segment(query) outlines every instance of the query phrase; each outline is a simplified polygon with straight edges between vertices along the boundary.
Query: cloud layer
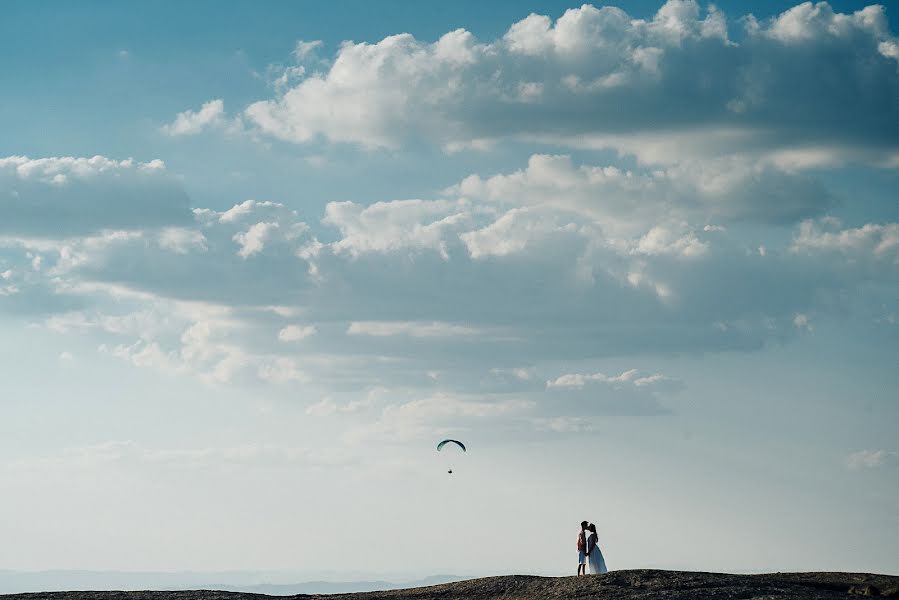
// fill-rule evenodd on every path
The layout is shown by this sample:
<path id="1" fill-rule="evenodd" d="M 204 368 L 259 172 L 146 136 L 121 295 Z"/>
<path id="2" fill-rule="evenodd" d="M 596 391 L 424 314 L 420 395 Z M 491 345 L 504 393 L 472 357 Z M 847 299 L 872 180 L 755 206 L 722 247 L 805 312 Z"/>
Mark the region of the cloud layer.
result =
<path id="1" fill-rule="evenodd" d="M 393 149 L 414 142 L 434 143 L 450 151 L 482 147 L 500 139 L 541 140 L 569 146 L 610 147 L 639 156 L 643 161 L 668 163 L 687 154 L 710 157 L 724 152 L 760 156 L 782 165 L 804 166 L 849 160 L 894 167 L 899 165 L 899 147 L 886 124 L 897 122 L 899 44 L 888 26 L 883 7 L 869 6 L 851 14 L 836 13 L 826 2 L 801 4 L 761 23 L 750 15 L 730 20 L 713 6 L 704 12 L 693 0 L 669 0 L 651 20 L 635 19 L 619 8 L 586 6 L 568 10 L 556 20 L 535 13 L 512 25 L 502 38 L 483 43 L 463 28 L 449 32 L 431 44 L 407 34 L 392 35 L 376 43 L 345 42 L 325 70 L 303 70 L 300 81 L 271 99 L 253 103 L 244 111 L 248 121 L 270 136 L 301 144 L 319 139 Z"/>
<path id="2" fill-rule="evenodd" d="M 103 159 L 4 160 L 10 173 L 2 192 L 43 212 L 40 220 L 7 221 L 0 259 L 0 306 L 32 313 L 33 322 L 58 333 L 95 335 L 102 341 L 101 351 L 134 365 L 232 386 L 258 381 L 308 390 L 310 416 L 370 415 L 347 439 L 399 440 L 500 422 L 510 434 L 527 430 L 555 434 L 590 431 L 595 416 L 667 414 L 666 398 L 683 390 L 685 384 L 662 373 L 560 371 L 558 362 L 663 353 L 758 349 L 768 342 L 814 333 L 814 314 L 840 306 L 840 299 L 867 283 L 894 284 L 897 265 L 896 223 L 873 223 L 851 228 L 824 214 L 834 201 L 815 181 L 780 171 L 677 167 L 631 172 L 609 165 L 577 165 L 567 156 L 534 155 L 520 171 L 467 177 L 435 198 L 381 202 L 366 206 L 350 202 L 330 202 L 318 223 L 305 223 L 294 210 L 274 201 L 247 200 L 223 211 L 195 208 L 186 213 L 179 188 L 158 188 L 159 164 Z M 143 189 L 128 196 L 117 217 L 95 207 L 113 177 Z M 785 234 L 762 246 L 742 229 L 747 224 L 786 225 Z M 769 185 L 782 189 L 789 180 L 789 206 L 762 200 Z M 84 217 L 77 227 L 54 218 L 62 203 Z M 28 197 L 10 195 L 24 179 L 36 185 Z M 86 192 L 67 196 L 72 177 Z M 165 220 L 157 210 L 160 205 L 174 207 Z M 390 401 L 375 392 L 381 388 L 391 390 Z"/>
<path id="3" fill-rule="evenodd" d="M 557 18 L 531 14 L 494 41 L 482 42 L 463 29 L 450 32 L 431 44 L 402 33 L 374 43 L 344 43 L 331 62 L 318 59 L 321 43 L 300 42 L 292 65 L 276 81 L 274 97 L 252 104 L 238 117 L 227 117 L 221 98 L 180 114 L 161 130 L 174 137 L 249 124 L 256 132 L 293 143 L 348 143 L 373 148 L 441 147 L 448 152 L 488 152 L 502 144 L 550 143 L 570 148 L 614 148 L 639 160 L 583 159 L 600 153 L 534 153 L 516 168 L 468 174 L 445 189 L 372 203 L 334 201 L 317 215 L 271 199 L 246 199 L 225 210 L 189 206 L 187 195 L 163 163 L 94 157 L 0 158 L 0 308 L 57 333 L 95 336 L 102 352 L 133 365 L 222 385 L 271 384 L 274 389 L 303 390 L 309 417 L 358 419 L 348 438 L 390 441 L 500 422 L 512 433 L 540 431 L 550 435 L 591 431 L 597 417 L 667 415 L 669 400 L 688 385 L 670 374 L 639 370 L 645 355 L 755 350 L 796 337 L 814 335 L 823 316 L 845 314 L 858 294 L 877 288 L 885 299 L 878 310 L 892 314 L 899 266 L 899 227 L 888 211 L 842 221 L 833 215 L 847 204 L 813 167 L 858 162 L 866 169 L 899 166 L 899 144 L 888 123 L 899 122 L 899 51 L 880 6 L 839 15 L 827 3 L 802 4 L 768 20 L 734 19 L 686 0 L 670 0 L 649 20 L 634 19 L 618 8 L 584 5 Z M 611 357 L 633 361 L 625 370 L 610 373 L 600 362 Z"/>
<path id="4" fill-rule="evenodd" d="M 144 163 L 130 159 L 114 160 L 101 156 L 87 158 L 69 157 L 53 157 L 34 159 L 24 156 L 0 157 L 0 235 L 10 234 L 39 237 L 58 237 L 91 233 L 106 229 L 134 229 L 157 226 L 190 224 L 192 220 L 187 195 L 167 174 L 164 163 L 158 159 Z"/>

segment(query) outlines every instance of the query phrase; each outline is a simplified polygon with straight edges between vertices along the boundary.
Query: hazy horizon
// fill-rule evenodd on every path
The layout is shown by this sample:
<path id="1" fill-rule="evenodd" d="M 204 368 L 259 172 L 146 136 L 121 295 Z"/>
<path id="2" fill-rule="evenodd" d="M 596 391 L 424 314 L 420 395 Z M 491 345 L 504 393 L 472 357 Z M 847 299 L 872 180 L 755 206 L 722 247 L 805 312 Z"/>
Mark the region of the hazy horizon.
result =
<path id="1" fill-rule="evenodd" d="M 610 570 L 649 567 L 709 571 L 855 571 L 899 574 L 899 42 L 896 5 L 841 1 L 795 4 L 770 1 L 456 2 L 158 2 L 147 5 L 12 1 L 0 7 L 0 436 L 0 571 L 77 571 L 403 574 L 404 581 L 437 574 L 575 573 L 577 524 L 593 520 Z M 434 449 L 445 436 L 465 441 L 469 452 L 450 456 Z"/>
<path id="2" fill-rule="evenodd" d="M 310 573 L 282 571 L 164 572 L 92 571 L 0 571 L 0 594 L 52 591 L 93 590 L 180 590 L 207 589 L 280 595 L 308 593 L 341 593 L 431 585 L 470 578 L 456 575 L 432 575 L 428 577 L 404 576 L 398 573 L 386 578 L 363 572 L 314 572 Z"/>

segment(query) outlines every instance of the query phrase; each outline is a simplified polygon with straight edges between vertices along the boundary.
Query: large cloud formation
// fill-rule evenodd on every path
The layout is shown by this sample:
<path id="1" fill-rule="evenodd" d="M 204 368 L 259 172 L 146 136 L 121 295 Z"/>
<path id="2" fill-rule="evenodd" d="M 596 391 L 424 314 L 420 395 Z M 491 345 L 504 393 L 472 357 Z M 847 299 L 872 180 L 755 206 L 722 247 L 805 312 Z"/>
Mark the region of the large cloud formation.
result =
<path id="1" fill-rule="evenodd" d="M 454 150 L 506 138 L 541 140 L 567 145 L 617 148 L 651 162 L 669 162 L 688 154 L 711 156 L 726 151 L 762 155 L 780 164 L 809 165 L 849 160 L 894 167 L 899 165 L 899 148 L 893 128 L 884 125 L 899 120 L 897 69 L 899 65 L 899 43 L 890 30 L 882 6 L 870 6 L 851 14 L 836 13 L 826 2 L 801 4 L 763 23 L 749 15 L 732 22 L 712 6 L 704 14 L 694 0 L 669 0 L 651 20 L 634 19 L 618 7 L 586 5 L 567 11 L 556 20 L 535 13 L 512 25 L 501 39 L 483 43 L 463 28 L 450 32 L 431 44 L 405 34 L 390 36 L 376 43 L 345 42 L 325 71 L 303 70 L 304 78 L 275 98 L 250 104 L 244 115 L 264 133 L 297 144 L 319 139 L 378 147 L 398 147 L 411 141 L 426 141 Z"/>
<path id="2" fill-rule="evenodd" d="M 310 220 L 279 201 L 250 199 L 223 211 L 188 206 L 186 196 L 161 163 L 103 158 L 0 158 L 0 310 L 28 315 L 31 322 L 62 333 L 84 333 L 100 337 L 102 351 L 135 365 L 203 379 L 213 384 L 270 383 L 274 389 L 303 389 L 310 417 L 368 415 L 348 439 L 398 440 L 499 421 L 512 430 L 564 434 L 590 430 L 597 415 L 666 415 L 666 399 L 685 386 L 668 374 L 636 370 L 645 354 L 753 350 L 800 335 L 814 335 L 816 319 L 846 312 L 857 295 L 880 290 L 879 310 L 895 312 L 899 233 L 894 217 L 835 218 L 842 201 L 809 166 L 855 160 L 875 167 L 896 166 L 897 138 L 885 123 L 897 123 L 897 46 L 879 6 L 839 15 L 825 3 L 800 5 L 763 24 L 746 17 L 740 34 L 713 8 L 703 15 L 694 2 L 671 0 L 649 21 L 635 20 L 613 7 L 571 9 L 556 21 L 534 14 L 513 25 L 502 39 L 482 44 L 465 31 L 450 32 L 431 45 L 402 34 L 374 44 L 345 43 L 326 72 L 291 71 L 302 79 L 275 99 L 252 105 L 245 115 L 264 132 L 298 143 L 317 139 L 390 147 L 422 141 L 454 150 L 489 148 L 489 141 L 505 138 L 618 148 L 643 160 L 590 164 L 565 154 L 534 154 L 517 170 L 475 173 L 428 197 L 365 203 L 332 202 Z M 221 102 L 180 117 L 179 133 L 195 133 L 225 118 Z M 594 363 L 611 356 L 635 361 L 616 374 Z"/>
<path id="3" fill-rule="evenodd" d="M 107 336 L 106 350 L 139 366 L 153 366 L 175 373 L 195 373 L 211 381 L 235 382 L 247 377 L 279 383 L 314 381 L 337 389 L 395 384 L 439 387 L 466 393 L 584 394 L 584 385 L 565 386 L 564 373 L 545 372 L 528 380 L 501 374 L 547 361 L 666 352 L 750 349 L 809 330 L 796 325 L 865 281 L 889 282 L 898 262 L 895 223 L 847 227 L 819 214 L 833 199 L 801 191 L 815 182 L 797 182 L 789 210 L 759 202 L 767 178 L 739 174 L 710 186 L 678 170 L 632 173 L 610 166 L 574 165 L 569 157 L 534 155 L 525 169 L 507 174 L 468 177 L 434 199 L 388 201 L 365 206 L 349 202 L 329 203 L 321 219 L 333 239 L 324 243 L 294 210 L 276 202 L 249 200 L 223 211 L 194 208 L 188 224 L 119 222 L 87 207 L 91 223 L 80 236 L 65 228 L 37 239 L 29 222 L 3 237 L 4 306 L 29 293 L 69 300 L 70 307 L 34 304 L 31 311 L 50 313 L 43 323 L 58 331 L 95 331 Z M 795 223 L 791 233 L 766 249 L 738 231 L 749 214 L 750 220 Z M 139 193 L 130 197 L 130 210 L 136 215 L 158 202 Z M 637 413 L 658 410 L 645 399 L 632 404 Z M 47 220 L 53 222 L 53 205 L 45 202 Z M 52 199 L 62 191 L 46 187 Z M 734 194 L 740 186 L 756 192 Z"/>

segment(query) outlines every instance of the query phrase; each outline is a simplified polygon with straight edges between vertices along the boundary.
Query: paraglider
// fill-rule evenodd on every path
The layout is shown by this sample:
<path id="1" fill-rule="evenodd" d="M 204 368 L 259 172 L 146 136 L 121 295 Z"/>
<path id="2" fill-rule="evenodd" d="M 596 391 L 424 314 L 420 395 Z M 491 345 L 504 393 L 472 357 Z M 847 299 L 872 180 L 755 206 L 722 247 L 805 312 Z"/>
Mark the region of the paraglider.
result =
<path id="1" fill-rule="evenodd" d="M 438 452 L 442 451 L 447 444 L 458 446 L 463 453 L 467 452 L 465 445 L 461 442 L 457 440 L 451 439 L 446 439 L 438 443 L 437 448 L 436 448 Z M 451 467 L 447 472 L 452 475 L 453 471 Z"/>
<path id="2" fill-rule="evenodd" d="M 446 439 L 438 443 L 437 448 L 438 451 L 441 451 L 446 444 L 450 443 L 455 444 L 459 446 L 463 452 L 466 452 L 466 448 L 464 444 L 457 440 L 450 439 Z"/>

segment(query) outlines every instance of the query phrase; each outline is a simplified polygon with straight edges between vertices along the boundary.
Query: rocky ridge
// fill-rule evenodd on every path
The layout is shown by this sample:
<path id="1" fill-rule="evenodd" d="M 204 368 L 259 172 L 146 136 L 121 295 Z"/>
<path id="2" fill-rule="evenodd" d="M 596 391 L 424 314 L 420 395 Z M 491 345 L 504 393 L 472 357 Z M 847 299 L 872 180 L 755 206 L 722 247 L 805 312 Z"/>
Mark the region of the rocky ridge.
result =
<path id="1" fill-rule="evenodd" d="M 290 598 L 296 600 L 571 600 L 601 599 L 606 600 L 771 600 L 775 599 L 804 600 L 851 600 L 860 596 L 873 597 L 899 598 L 899 576 L 852 573 L 783 573 L 746 575 L 650 570 L 614 571 L 606 575 L 579 577 L 542 577 L 519 575 L 484 578 L 410 589 L 329 595 L 270 596 L 265 595 L 216 591 L 80 591 L 1 595 L 2 600 L 260 600 L 275 598 Z"/>

